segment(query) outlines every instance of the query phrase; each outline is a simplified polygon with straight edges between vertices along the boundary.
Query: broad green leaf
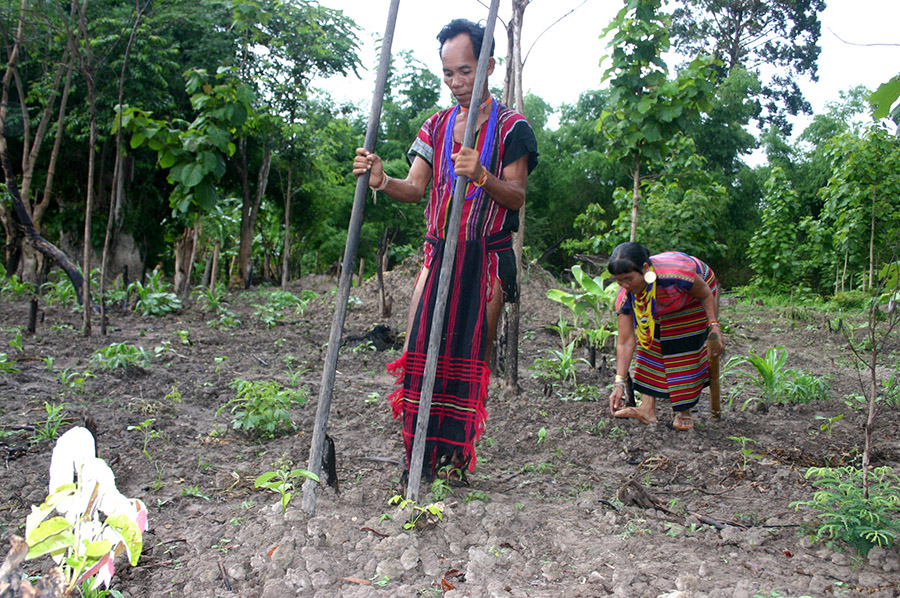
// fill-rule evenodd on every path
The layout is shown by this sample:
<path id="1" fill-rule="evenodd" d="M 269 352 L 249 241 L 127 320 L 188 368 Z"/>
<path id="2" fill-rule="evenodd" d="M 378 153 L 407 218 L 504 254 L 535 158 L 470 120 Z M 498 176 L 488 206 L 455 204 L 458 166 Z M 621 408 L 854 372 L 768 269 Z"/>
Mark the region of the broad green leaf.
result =
<path id="1" fill-rule="evenodd" d="M 92 558 L 99 558 L 109 553 L 112 547 L 110 540 L 102 539 L 89 543 L 86 547 L 84 552 L 85 556 Z"/>
<path id="2" fill-rule="evenodd" d="M 255 487 L 260 487 L 267 482 L 277 475 L 277 472 L 271 471 L 272 472 L 267 472 L 257 477 L 254 483 Z"/>
<path id="3" fill-rule="evenodd" d="M 185 165 L 181 174 L 181 183 L 188 188 L 192 188 L 196 186 L 201 182 L 208 171 L 205 169 L 204 165 L 198 162 L 190 162 Z"/>
<path id="4" fill-rule="evenodd" d="M 58 516 L 46 520 L 29 533 L 26 538 L 26 542 L 31 546 L 35 546 L 51 536 L 64 532 L 73 528 L 73 524 L 63 517 Z"/>
<path id="5" fill-rule="evenodd" d="M 40 542 L 33 544 L 29 543 L 29 549 L 25 559 L 29 560 L 48 554 L 54 554 L 65 550 L 75 545 L 75 538 L 73 532 L 66 530 L 50 536 Z"/>
<path id="6" fill-rule="evenodd" d="M 899 75 L 880 85 L 876 91 L 871 94 L 869 101 L 874 108 L 873 115 L 874 119 L 881 119 L 887 117 L 891 111 L 891 107 L 900 97 L 900 75 Z"/>
<path id="7" fill-rule="evenodd" d="M 117 531 L 122 538 L 124 542 L 129 555 L 131 565 L 136 567 L 142 550 L 143 542 L 141 531 L 135 522 L 126 515 L 122 514 L 108 516 L 105 523 Z"/>

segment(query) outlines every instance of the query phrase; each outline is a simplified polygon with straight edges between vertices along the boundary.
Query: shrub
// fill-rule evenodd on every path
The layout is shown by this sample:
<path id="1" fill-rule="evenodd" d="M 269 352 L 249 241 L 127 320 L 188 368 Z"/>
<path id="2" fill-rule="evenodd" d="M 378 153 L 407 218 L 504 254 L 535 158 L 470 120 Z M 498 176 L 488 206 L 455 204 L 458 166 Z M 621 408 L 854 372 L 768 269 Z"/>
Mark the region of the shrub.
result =
<path id="1" fill-rule="evenodd" d="M 784 347 L 769 348 L 764 357 L 753 353 L 747 356 L 733 356 L 726 364 L 724 370 L 726 376 L 738 366 L 749 363 L 755 369 L 754 373 L 738 371 L 738 376 L 747 380 L 762 391 L 762 396 L 749 398 L 742 404 L 742 411 L 755 401 L 761 401 L 767 404 L 778 403 L 805 403 L 815 399 L 826 399 L 830 388 L 824 379 L 804 372 L 786 367 L 788 353 Z"/>
<path id="2" fill-rule="evenodd" d="M 131 283 L 127 289 L 129 293 L 133 292 L 137 293 L 138 297 L 135 308 L 144 315 L 157 316 L 165 315 L 174 311 L 181 309 L 182 305 L 180 300 L 175 293 L 169 290 L 170 286 L 161 279 L 162 270 L 155 270 L 145 285 L 138 281 Z"/>
<path id="3" fill-rule="evenodd" d="M 810 501 L 796 501 L 790 504 L 796 509 L 802 507 L 811 508 L 821 512 L 809 534 L 815 539 L 829 541 L 836 539 L 855 547 L 864 555 L 874 546 L 889 547 L 895 542 L 900 534 L 900 479 L 891 467 L 877 467 L 869 472 L 869 493 L 866 499 L 862 485 L 862 470 L 850 466 L 838 468 L 809 468 L 805 475 L 806 479 L 815 478 L 812 484 L 817 490 Z"/>
<path id="4" fill-rule="evenodd" d="M 98 350 L 93 353 L 90 361 L 91 365 L 104 370 L 111 370 L 130 366 L 144 368 L 149 367 L 150 361 L 148 354 L 142 347 L 137 347 L 123 342 L 121 343 L 113 343 L 106 347 Z"/>
<path id="5" fill-rule="evenodd" d="M 272 438 L 291 432 L 295 427 L 291 419 L 291 406 L 296 405 L 305 405 L 309 397 L 306 389 L 292 389 L 284 387 L 276 381 L 248 381 L 238 378 L 230 384 L 237 392 L 236 396 L 221 406 L 216 413 L 216 417 L 228 407 L 232 415 L 232 425 L 235 430 L 242 430 L 253 437 Z"/>

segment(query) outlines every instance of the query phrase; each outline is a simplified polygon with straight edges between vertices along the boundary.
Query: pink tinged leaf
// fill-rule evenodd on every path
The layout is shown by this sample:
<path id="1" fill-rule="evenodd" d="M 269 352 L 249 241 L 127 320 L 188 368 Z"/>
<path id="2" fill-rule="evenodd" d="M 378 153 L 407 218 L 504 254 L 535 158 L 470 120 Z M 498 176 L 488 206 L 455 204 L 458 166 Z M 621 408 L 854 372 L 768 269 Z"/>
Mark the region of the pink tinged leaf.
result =
<path id="1" fill-rule="evenodd" d="M 80 584 L 84 581 L 96 575 L 93 583 L 90 589 L 97 589 L 101 583 L 108 588 L 112 577 L 114 573 L 114 553 L 109 553 L 104 556 L 78 579 L 77 583 Z"/>

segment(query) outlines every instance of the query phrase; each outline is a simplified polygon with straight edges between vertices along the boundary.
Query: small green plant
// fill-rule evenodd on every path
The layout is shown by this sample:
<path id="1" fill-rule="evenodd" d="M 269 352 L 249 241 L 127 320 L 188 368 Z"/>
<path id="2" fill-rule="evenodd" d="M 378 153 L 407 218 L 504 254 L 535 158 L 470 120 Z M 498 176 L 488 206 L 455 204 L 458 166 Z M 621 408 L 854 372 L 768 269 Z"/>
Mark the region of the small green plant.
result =
<path id="1" fill-rule="evenodd" d="M 372 352 L 376 351 L 376 347 L 374 343 L 370 340 L 366 340 L 365 342 L 358 345 L 352 348 L 352 354 L 358 354 L 363 353 Z"/>
<path id="2" fill-rule="evenodd" d="M 189 485 L 180 492 L 181 496 L 200 498 L 204 500 L 210 500 L 209 496 L 201 492 L 198 485 L 194 484 L 195 485 Z"/>
<path id="3" fill-rule="evenodd" d="M 387 575 L 380 575 L 376 574 L 371 577 L 369 581 L 371 581 L 373 585 L 380 587 L 386 586 L 390 581 L 390 577 Z"/>
<path id="4" fill-rule="evenodd" d="M 69 279 L 58 270 L 55 270 L 48 275 L 49 280 L 42 285 L 42 295 L 45 302 L 49 305 L 58 305 L 72 307 L 77 305 L 77 297 L 74 287 Z"/>
<path id="5" fill-rule="evenodd" d="M 220 307 L 218 315 L 215 319 L 209 320 L 207 321 L 207 325 L 213 329 L 228 328 L 235 328 L 241 326 L 242 322 L 236 313 L 225 307 Z"/>
<path id="6" fill-rule="evenodd" d="M 70 368 L 67 368 L 57 374 L 57 378 L 61 385 L 77 394 L 84 394 L 85 390 L 85 382 L 90 378 L 96 378 L 88 369 L 82 372 L 70 371 Z"/>
<path id="7" fill-rule="evenodd" d="M 319 483 L 319 477 L 312 472 L 305 469 L 295 469 L 291 470 L 288 466 L 283 466 L 275 470 L 264 473 L 257 477 L 254 484 L 256 488 L 260 488 L 274 492 L 279 494 L 282 512 L 285 513 L 294 493 L 294 490 L 299 486 L 298 480 L 311 479 Z"/>
<path id="8" fill-rule="evenodd" d="M 409 519 L 404 525 L 404 529 L 410 530 L 414 529 L 418 526 L 423 526 L 430 521 L 442 521 L 443 517 L 443 504 L 439 502 L 428 504 L 423 506 L 417 505 L 413 500 L 405 499 L 399 495 L 395 495 L 388 500 L 388 505 L 397 505 L 401 511 L 409 510 Z"/>
<path id="9" fill-rule="evenodd" d="M 33 285 L 27 282 L 23 282 L 18 279 L 17 275 L 13 274 L 12 276 L 6 277 L 4 272 L 0 277 L 0 296 L 6 297 L 10 297 L 17 300 L 21 299 L 29 295 L 33 292 Z"/>
<path id="10" fill-rule="evenodd" d="M 487 503 L 491 501 L 490 497 L 487 493 L 483 491 L 476 490 L 468 493 L 464 498 L 464 503 L 470 503 L 474 501 L 479 501 Z"/>
<path id="11" fill-rule="evenodd" d="M 546 438 L 547 432 L 545 427 L 542 427 L 538 430 L 537 435 L 537 443 L 539 444 L 545 442 Z"/>
<path id="12" fill-rule="evenodd" d="M 829 438 L 832 436 L 832 432 L 834 424 L 844 418 L 844 414 L 840 414 L 832 417 L 820 416 L 819 415 L 815 416 L 815 420 L 823 420 L 819 427 L 819 431 L 826 433 Z"/>
<path id="13" fill-rule="evenodd" d="M 142 451 L 144 455 L 148 460 L 152 461 L 152 457 L 149 452 L 149 444 L 152 439 L 161 437 L 161 433 L 153 428 L 155 420 L 154 418 L 149 418 L 137 425 L 128 426 L 126 431 L 138 431 L 142 433 L 143 437 L 143 447 Z"/>
<path id="14" fill-rule="evenodd" d="M 888 547 L 894 544 L 900 536 L 900 479 L 892 467 L 874 467 L 868 474 L 869 487 L 868 494 L 863 490 L 863 470 L 850 466 L 836 468 L 809 468 L 805 474 L 805 479 L 811 479 L 815 491 L 812 499 L 808 501 L 795 501 L 789 505 L 797 509 L 804 507 L 816 510 L 820 513 L 808 532 L 813 539 L 827 541 L 840 540 L 856 548 L 864 555 L 874 546 Z"/>
<path id="15" fill-rule="evenodd" d="M 201 286 L 195 287 L 192 294 L 201 310 L 217 312 L 224 305 L 225 293 L 225 288 L 223 284 L 218 284 L 212 289 L 207 286 Z"/>
<path id="16" fill-rule="evenodd" d="M 146 316 L 162 316 L 181 309 L 182 303 L 175 293 L 170 290 L 170 285 L 162 280 L 162 269 L 156 269 L 151 275 L 146 284 L 136 281 L 127 286 L 127 293 L 136 293 L 138 297 L 134 308 Z"/>
<path id="17" fill-rule="evenodd" d="M 130 345 L 124 342 L 113 343 L 106 347 L 93 352 L 90 361 L 91 365 L 103 370 L 111 370 L 130 367 L 147 368 L 150 364 L 150 359 L 146 351 L 141 347 Z"/>
<path id="18" fill-rule="evenodd" d="M 192 341 L 190 339 L 190 331 L 185 329 L 186 330 L 176 330 L 175 333 L 178 337 L 182 345 L 188 346 L 192 345 Z"/>
<path id="19" fill-rule="evenodd" d="M 768 404 L 787 402 L 805 403 L 815 399 L 826 399 L 829 389 L 825 380 L 803 372 L 786 367 L 788 353 L 784 347 L 769 348 L 764 357 L 753 353 L 747 356 L 734 356 L 725 364 L 724 371 L 725 376 L 735 371 L 737 366 L 748 364 L 753 366 L 755 374 L 737 370 L 737 375 L 748 381 L 762 391 L 762 397 L 749 397 L 742 405 L 743 411 L 752 403 L 758 401 Z"/>
<path id="20" fill-rule="evenodd" d="M 446 477 L 437 476 L 433 481 L 431 487 L 431 494 L 435 501 L 441 501 L 443 500 L 452 493 L 452 489 Z"/>
<path id="21" fill-rule="evenodd" d="M 380 399 L 380 395 L 377 391 L 373 391 L 368 394 L 365 400 L 365 403 L 370 405 L 373 404 L 377 404 Z"/>
<path id="22" fill-rule="evenodd" d="M 643 536 L 652 534 L 652 530 L 643 526 L 646 524 L 646 520 L 642 518 L 632 518 L 627 521 L 622 531 L 619 535 L 620 538 L 625 539 L 635 536 Z"/>
<path id="23" fill-rule="evenodd" d="M 232 414 L 232 427 L 237 430 L 241 430 L 254 437 L 273 438 L 291 432 L 295 427 L 291 419 L 291 409 L 293 405 L 305 405 L 309 396 L 305 389 L 289 389 L 272 380 L 258 381 L 248 381 L 238 378 L 233 380 L 230 386 L 237 391 L 235 397 L 222 405 L 216 413 L 217 417 L 224 409 L 229 409 Z"/>
<path id="24" fill-rule="evenodd" d="M 24 353 L 24 349 L 23 334 L 21 329 L 16 329 L 16 333 L 14 337 L 9 341 L 9 346 L 20 354 Z"/>
<path id="25" fill-rule="evenodd" d="M 55 404 L 44 402 L 44 407 L 46 415 L 46 420 L 35 427 L 34 436 L 35 440 L 51 440 L 57 438 L 59 426 L 64 422 L 66 417 L 64 411 L 66 403 Z"/>
<path id="26" fill-rule="evenodd" d="M 7 353 L 0 353 L 0 373 L 16 373 L 22 371 L 15 366 L 17 360 L 11 359 L 8 357 Z"/>
<path id="27" fill-rule="evenodd" d="M 224 554 L 227 554 L 229 550 L 228 545 L 233 541 L 228 538 L 221 538 L 217 543 L 212 545 L 211 548 L 220 552 Z"/>
<path id="28" fill-rule="evenodd" d="M 746 471 L 750 459 L 760 459 L 763 457 L 754 453 L 752 447 L 748 446 L 751 444 L 756 444 L 755 440 L 742 436 L 738 437 L 733 436 L 727 438 L 740 444 L 740 451 L 743 461 L 741 471 Z"/>
<path id="29" fill-rule="evenodd" d="M 164 398 L 170 402 L 172 407 L 172 410 L 175 411 L 178 405 L 182 403 L 183 397 L 177 386 L 173 385 L 170 391 L 166 394 Z"/>

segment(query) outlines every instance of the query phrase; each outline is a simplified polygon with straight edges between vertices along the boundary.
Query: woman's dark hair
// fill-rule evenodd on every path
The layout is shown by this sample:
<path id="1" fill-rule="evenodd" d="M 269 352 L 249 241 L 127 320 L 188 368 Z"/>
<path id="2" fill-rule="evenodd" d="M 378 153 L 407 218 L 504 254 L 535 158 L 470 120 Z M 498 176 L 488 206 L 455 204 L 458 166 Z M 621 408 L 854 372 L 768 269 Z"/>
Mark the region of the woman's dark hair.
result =
<path id="1" fill-rule="evenodd" d="M 634 242 L 626 242 L 618 245 L 614 248 L 607 267 L 608 271 L 613 275 L 624 274 L 631 272 L 642 272 L 644 263 L 650 263 L 650 252 L 646 247 Z"/>
<path id="2" fill-rule="evenodd" d="M 484 26 L 477 24 L 466 19 L 455 19 L 448 24 L 445 25 L 437 36 L 437 40 L 440 42 L 439 53 L 442 49 L 445 42 L 459 35 L 464 33 L 468 34 L 472 43 L 474 54 L 477 60 L 480 56 L 481 49 L 484 38 L 485 30 Z M 491 39 L 491 48 L 490 55 L 494 56 L 495 42 Z"/>

